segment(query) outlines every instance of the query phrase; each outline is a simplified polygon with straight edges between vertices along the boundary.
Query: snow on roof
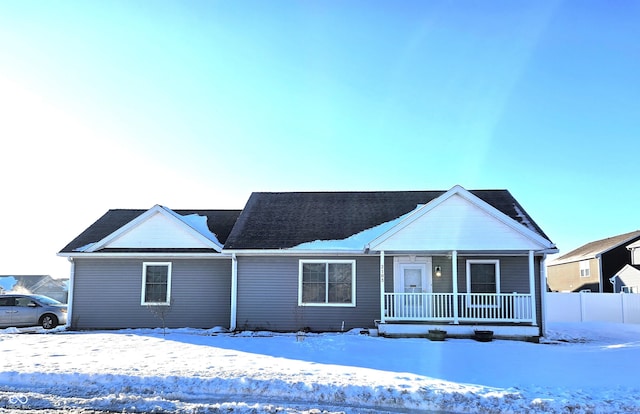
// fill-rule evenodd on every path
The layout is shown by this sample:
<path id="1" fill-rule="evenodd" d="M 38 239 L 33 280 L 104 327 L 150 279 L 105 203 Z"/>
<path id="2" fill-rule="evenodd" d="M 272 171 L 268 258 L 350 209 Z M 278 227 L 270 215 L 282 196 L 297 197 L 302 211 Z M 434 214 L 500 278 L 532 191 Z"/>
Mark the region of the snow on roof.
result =
<path id="1" fill-rule="evenodd" d="M 537 229 L 529 219 L 528 217 L 516 203 L 513 204 L 514 209 L 516 212 L 516 216 L 520 221 L 521 225 L 522 224 L 534 232 L 537 232 Z"/>
<path id="2" fill-rule="evenodd" d="M 355 234 L 347 238 L 339 240 L 318 240 L 310 242 L 306 242 L 290 248 L 289 250 L 343 250 L 347 251 L 360 250 L 364 250 L 368 243 L 387 232 L 407 217 L 424 205 L 418 205 L 415 209 L 395 219 L 378 225 Z"/>
<path id="3" fill-rule="evenodd" d="M 220 246 L 223 246 L 218 239 L 216 234 L 210 231 L 207 224 L 208 217 L 197 214 L 182 215 L 175 213 L 178 218 L 186 224 L 211 241 L 215 243 Z"/>
<path id="4" fill-rule="evenodd" d="M 72 250 L 75 252 L 84 252 L 90 249 L 96 243 L 89 243 L 79 247 Z"/>

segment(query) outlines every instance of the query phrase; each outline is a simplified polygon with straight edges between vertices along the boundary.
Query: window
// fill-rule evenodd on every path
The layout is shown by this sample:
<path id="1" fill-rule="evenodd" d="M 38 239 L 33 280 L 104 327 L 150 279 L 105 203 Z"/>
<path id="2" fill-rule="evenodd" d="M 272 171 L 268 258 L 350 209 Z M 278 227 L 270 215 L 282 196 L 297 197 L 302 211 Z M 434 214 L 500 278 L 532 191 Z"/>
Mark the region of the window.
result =
<path id="1" fill-rule="evenodd" d="M 355 306 L 355 260 L 301 260 L 299 263 L 299 297 L 298 302 L 299 306 Z"/>
<path id="2" fill-rule="evenodd" d="M 590 261 L 587 260 L 579 262 L 580 270 L 580 277 L 589 277 L 590 275 L 590 271 L 589 262 Z"/>
<path id="3" fill-rule="evenodd" d="M 624 293 L 640 293 L 640 287 L 638 286 L 622 286 L 621 288 L 621 292 Z"/>
<path id="4" fill-rule="evenodd" d="M 466 265 L 467 293 L 490 294 L 500 294 L 500 269 L 498 260 L 467 260 Z M 468 295 L 467 302 L 469 306 L 495 306 L 497 302 L 495 296 L 476 296 Z"/>
<path id="5" fill-rule="evenodd" d="M 19 297 L 15 299 L 15 306 L 22 307 L 36 306 L 35 302 L 34 302 L 28 297 Z"/>
<path id="6" fill-rule="evenodd" d="M 143 263 L 143 272 L 141 305 L 170 305 L 171 275 L 171 263 L 154 263 Z"/>

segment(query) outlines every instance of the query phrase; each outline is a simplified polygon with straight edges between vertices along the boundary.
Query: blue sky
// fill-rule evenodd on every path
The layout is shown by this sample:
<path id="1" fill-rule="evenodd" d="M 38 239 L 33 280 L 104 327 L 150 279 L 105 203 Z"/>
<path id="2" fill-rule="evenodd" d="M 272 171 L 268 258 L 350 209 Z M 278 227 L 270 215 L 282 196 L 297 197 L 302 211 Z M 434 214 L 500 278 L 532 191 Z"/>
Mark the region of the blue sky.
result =
<path id="1" fill-rule="evenodd" d="M 508 188 L 564 253 L 592 240 L 639 229 L 637 182 L 640 127 L 640 3 L 635 1 L 323 1 L 113 1 L 0 2 L 0 124 L 3 188 L 0 223 L 3 233 L 1 274 L 51 274 L 65 277 L 69 265 L 55 253 L 110 208 L 149 208 L 158 203 L 173 208 L 241 208 L 252 191 L 378 190 L 446 190 L 457 184 L 469 189 Z"/>

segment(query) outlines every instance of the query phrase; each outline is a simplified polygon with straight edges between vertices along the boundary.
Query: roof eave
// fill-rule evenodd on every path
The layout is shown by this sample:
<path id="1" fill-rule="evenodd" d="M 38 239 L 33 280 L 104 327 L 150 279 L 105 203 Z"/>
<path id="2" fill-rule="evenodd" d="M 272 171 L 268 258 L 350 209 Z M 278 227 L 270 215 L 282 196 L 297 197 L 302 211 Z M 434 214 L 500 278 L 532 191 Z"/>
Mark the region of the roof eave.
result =
<path id="1" fill-rule="evenodd" d="M 193 258 L 231 258 L 231 256 L 221 252 L 198 253 L 154 252 L 76 252 L 61 252 L 56 255 L 59 257 L 65 257 L 70 259 L 87 258 L 157 258 L 180 258 L 184 259 Z"/>
<path id="2" fill-rule="evenodd" d="M 325 250 L 315 249 L 300 249 L 284 248 L 282 249 L 223 249 L 222 254 L 248 255 L 281 256 L 285 255 L 290 256 L 299 255 L 303 256 L 314 255 L 364 255 L 368 253 L 365 249 L 329 249 Z"/>

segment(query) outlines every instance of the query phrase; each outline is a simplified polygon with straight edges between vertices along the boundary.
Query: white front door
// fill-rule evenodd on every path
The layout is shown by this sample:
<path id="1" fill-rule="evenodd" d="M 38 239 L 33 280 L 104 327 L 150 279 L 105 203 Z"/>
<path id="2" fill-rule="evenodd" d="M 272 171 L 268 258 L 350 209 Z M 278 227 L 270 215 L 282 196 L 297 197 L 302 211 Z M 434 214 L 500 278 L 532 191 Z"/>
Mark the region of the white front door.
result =
<path id="1" fill-rule="evenodd" d="M 427 301 L 422 293 L 432 293 L 431 268 L 431 257 L 415 257 L 413 258 L 397 258 L 395 269 L 395 284 L 394 288 L 395 292 L 403 294 L 397 296 L 396 307 L 396 316 L 409 319 L 421 319 L 427 317 Z"/>

